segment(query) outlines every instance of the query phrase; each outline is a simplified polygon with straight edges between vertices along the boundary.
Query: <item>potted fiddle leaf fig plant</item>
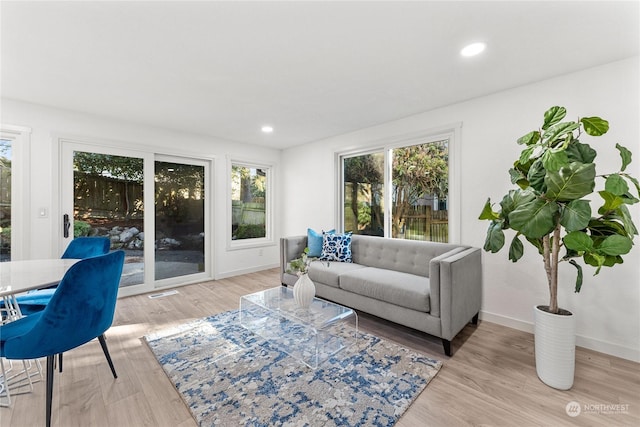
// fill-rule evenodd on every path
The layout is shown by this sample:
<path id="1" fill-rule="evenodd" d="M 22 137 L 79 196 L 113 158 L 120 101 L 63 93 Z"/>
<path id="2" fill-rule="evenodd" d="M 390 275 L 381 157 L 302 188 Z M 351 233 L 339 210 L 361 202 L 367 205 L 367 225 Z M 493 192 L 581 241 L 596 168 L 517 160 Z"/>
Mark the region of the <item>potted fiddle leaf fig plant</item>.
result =
<path id="1" fill-rule="evenodd" d="M 529 243 L 542 257 L 550 295 L 549 305 L 534 306 L 536 369 L 541 380 L 549 386 L 560 389 L 569 389 L 573 384 L 575 361 L 575 321 L 572 313 L 558 306 L 558 268 L 561 263 L 567 263 L 576 268 L 575 292 L 580 292 L 583 282 L 583 269 L 578 260 L 595 269 L 595 276 L 605 267 L 612 267 L 623 262 L 623 256 L 631 251 L 634 237 L 638 232 L 628 208 L 640 200 L 639 180 L 625 171 L 631 162 L 632 153 L 620 144 L 615 145 L 621 160 L 620 171 L 604 172 L 596 171 L 596 150 L 580 139 L 586 135 L 595 137 L 603 135 L 609 130 L 609 122 L 599 117 L 584 117 L 576 121 L 565 121 L 566 108 L 555 106 L 545 112 L 541 128 L 528 133 L 517 140 L 524 149 L 509 171 L 511 182 L 516 187 L 504 195 L 496 212 L 489 198 L 478 219 L 490 221 L 484 246 L 485 251 L 496 253 L 505 245 L 505 230 L 513 230 L 514 234 L 509 244 L 508 258 L 515 263 L 523 256 L 525 243 Z"/>

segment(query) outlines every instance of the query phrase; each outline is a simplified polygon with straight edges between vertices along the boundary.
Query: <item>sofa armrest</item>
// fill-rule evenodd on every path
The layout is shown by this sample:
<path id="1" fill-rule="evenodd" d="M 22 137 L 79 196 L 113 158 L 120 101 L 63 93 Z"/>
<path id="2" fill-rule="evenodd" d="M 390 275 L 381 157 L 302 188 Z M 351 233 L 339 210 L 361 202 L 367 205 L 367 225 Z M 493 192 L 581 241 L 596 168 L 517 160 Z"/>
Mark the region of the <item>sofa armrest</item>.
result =
<path id="1" fill-rule="evenodd" d="M 469 248 L 465 246 L 461 246 L 453 249 L 438 256 L 431 259 L 429 263 L 430 296 L 430 314 L 437 317 L 440 317 L 441 310 L 440 305 L 440 286 L 440 265 L 441 261 L 465 250 Z"/>
<path id="2" fill-rule="evenodd" d="M 481 252 L 479 248 L 468 248 L 452 255 L 439 260 L 439 303 L 441 323 L 441 338 L 450 340 L 479 312 L 481 304 L 482 276 L 482 269 Z"/>
<path id="3" fill-rule="evenodd" d="M 283 284 L 292 285 L 297 280 L 297 276 L 286 273 L 290 261 L 294 259 L 299 258 L 307 245 L 307 238 L 306 234 L 301 236 L 284 237 L 280 239 L 280 269 L 281 283 Z M 293 283 L 289 283 L 292 281 L 293 279 Z"/>

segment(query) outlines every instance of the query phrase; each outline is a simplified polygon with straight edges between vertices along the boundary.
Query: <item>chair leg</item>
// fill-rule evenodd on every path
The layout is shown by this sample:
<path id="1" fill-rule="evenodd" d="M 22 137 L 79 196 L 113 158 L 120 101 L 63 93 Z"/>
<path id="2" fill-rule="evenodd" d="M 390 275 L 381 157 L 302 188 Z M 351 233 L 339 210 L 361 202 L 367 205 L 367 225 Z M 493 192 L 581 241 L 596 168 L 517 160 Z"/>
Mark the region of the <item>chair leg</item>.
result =
<path id="1" fill-rule="evenodd" d="M 104 353 L 109 365 L 112 372 L 114 378 L 118 378 L 108 350 L 104 334 L 103 334 L 98 337 L 98 338 Z"/>
<path id="2" fill-rule="evenodd" d="M 4 359 L 0 357 L 0 372 L 1 370 L 3 384 L 4 392 L 6 395 L 6 400 L 7 400 L 6 404 L 0 401 L 0 406 L 7 407 L 11 406 L 11 399 L 8 382 L 8 378 L 6 374 L 4 363 Z"/>
<path id="3" fill-rule="evenodd" d="M 59 368 L 59 372 L 62 373 L 63 369 L 63 353 L 59 353 L 58 356 Z"/>
<path id="4" fill-rule="evenodd" d="M 54 367 L 55 355 L 47 356 L 46 377 L 46 427 L 51 427 L 52 394 L 53 396 L 53 385 L 54 373 L 55 369 Z"/>

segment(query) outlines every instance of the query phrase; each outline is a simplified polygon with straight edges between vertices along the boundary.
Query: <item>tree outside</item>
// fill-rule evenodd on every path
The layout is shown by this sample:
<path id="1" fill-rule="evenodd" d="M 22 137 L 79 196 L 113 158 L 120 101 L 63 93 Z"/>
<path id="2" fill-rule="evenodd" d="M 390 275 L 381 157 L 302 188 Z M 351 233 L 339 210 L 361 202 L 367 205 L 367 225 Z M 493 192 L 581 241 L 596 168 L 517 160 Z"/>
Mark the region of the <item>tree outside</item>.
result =
<path id="1" fill-rule="evenodd" d="M 448 233 L 447 199 L 448 195 L 448 141 L 444 140 L 391 149 L 392 168 L 391 177 L 391 236 L 395 238 L 403 238 L 424 240 L 447 241 Z M 344 229 L 353 233 L 383 236 L 385 223 L 384 212 L 385 189 L 384 166 L 385 155 L 382 151 L 344 159 Z"/>
<path id="2" fill-rule="evenodd" d="M 232 240 L 237 240 L 266 237 L 266 204 L 267 176 L 267 170 L 259 168 L 255 168 L 239 165 L 232 165 L 231 183 L 232 213 Z"/>
<path id="3" fill-rule="evenodd" d="M 405 232 L 409 224 L 412 212 L 416 218 L 422 216 L 414 213 L 424 211 L 425 219 L 432 220 L 434 216 L 433 212 L 440 210 L 440 201 L 446 200 L 448 193 L 448 141 L 439 141 L 396 149 L 392 149 L 392 183 L 393 187 L 392 202 L 392 237 L 398 237 Z M 432 224 L 424 224 L 431 230 L 433 221 L 426 221 Z"/>

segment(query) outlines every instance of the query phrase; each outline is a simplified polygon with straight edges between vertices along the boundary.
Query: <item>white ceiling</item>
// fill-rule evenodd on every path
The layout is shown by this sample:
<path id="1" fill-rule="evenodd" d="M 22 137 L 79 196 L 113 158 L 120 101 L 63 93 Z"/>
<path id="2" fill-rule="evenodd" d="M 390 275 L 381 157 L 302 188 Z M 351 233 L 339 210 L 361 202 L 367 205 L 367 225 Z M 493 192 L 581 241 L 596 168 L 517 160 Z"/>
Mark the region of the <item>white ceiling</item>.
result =
<path id="1" fill-rule="evenodd" d="M 214 1 L 94 2 L 1 2 L 1 23 L 1 60 L 0 93 L 2 97 L 101 115 L 132 122 L 207 135 L 230 140 L 282 148 L 334 136 L 513 87 L 640 54 L 640 2 L 589 1 L 409 2 L 220 2 Z M 471 41 L 484 41 L 489 46 L 482 56 L 464 59 L 457 52 Z M 276 129 L 271 135 L 262 134 L 259 127 L 268 123 Z"/>

